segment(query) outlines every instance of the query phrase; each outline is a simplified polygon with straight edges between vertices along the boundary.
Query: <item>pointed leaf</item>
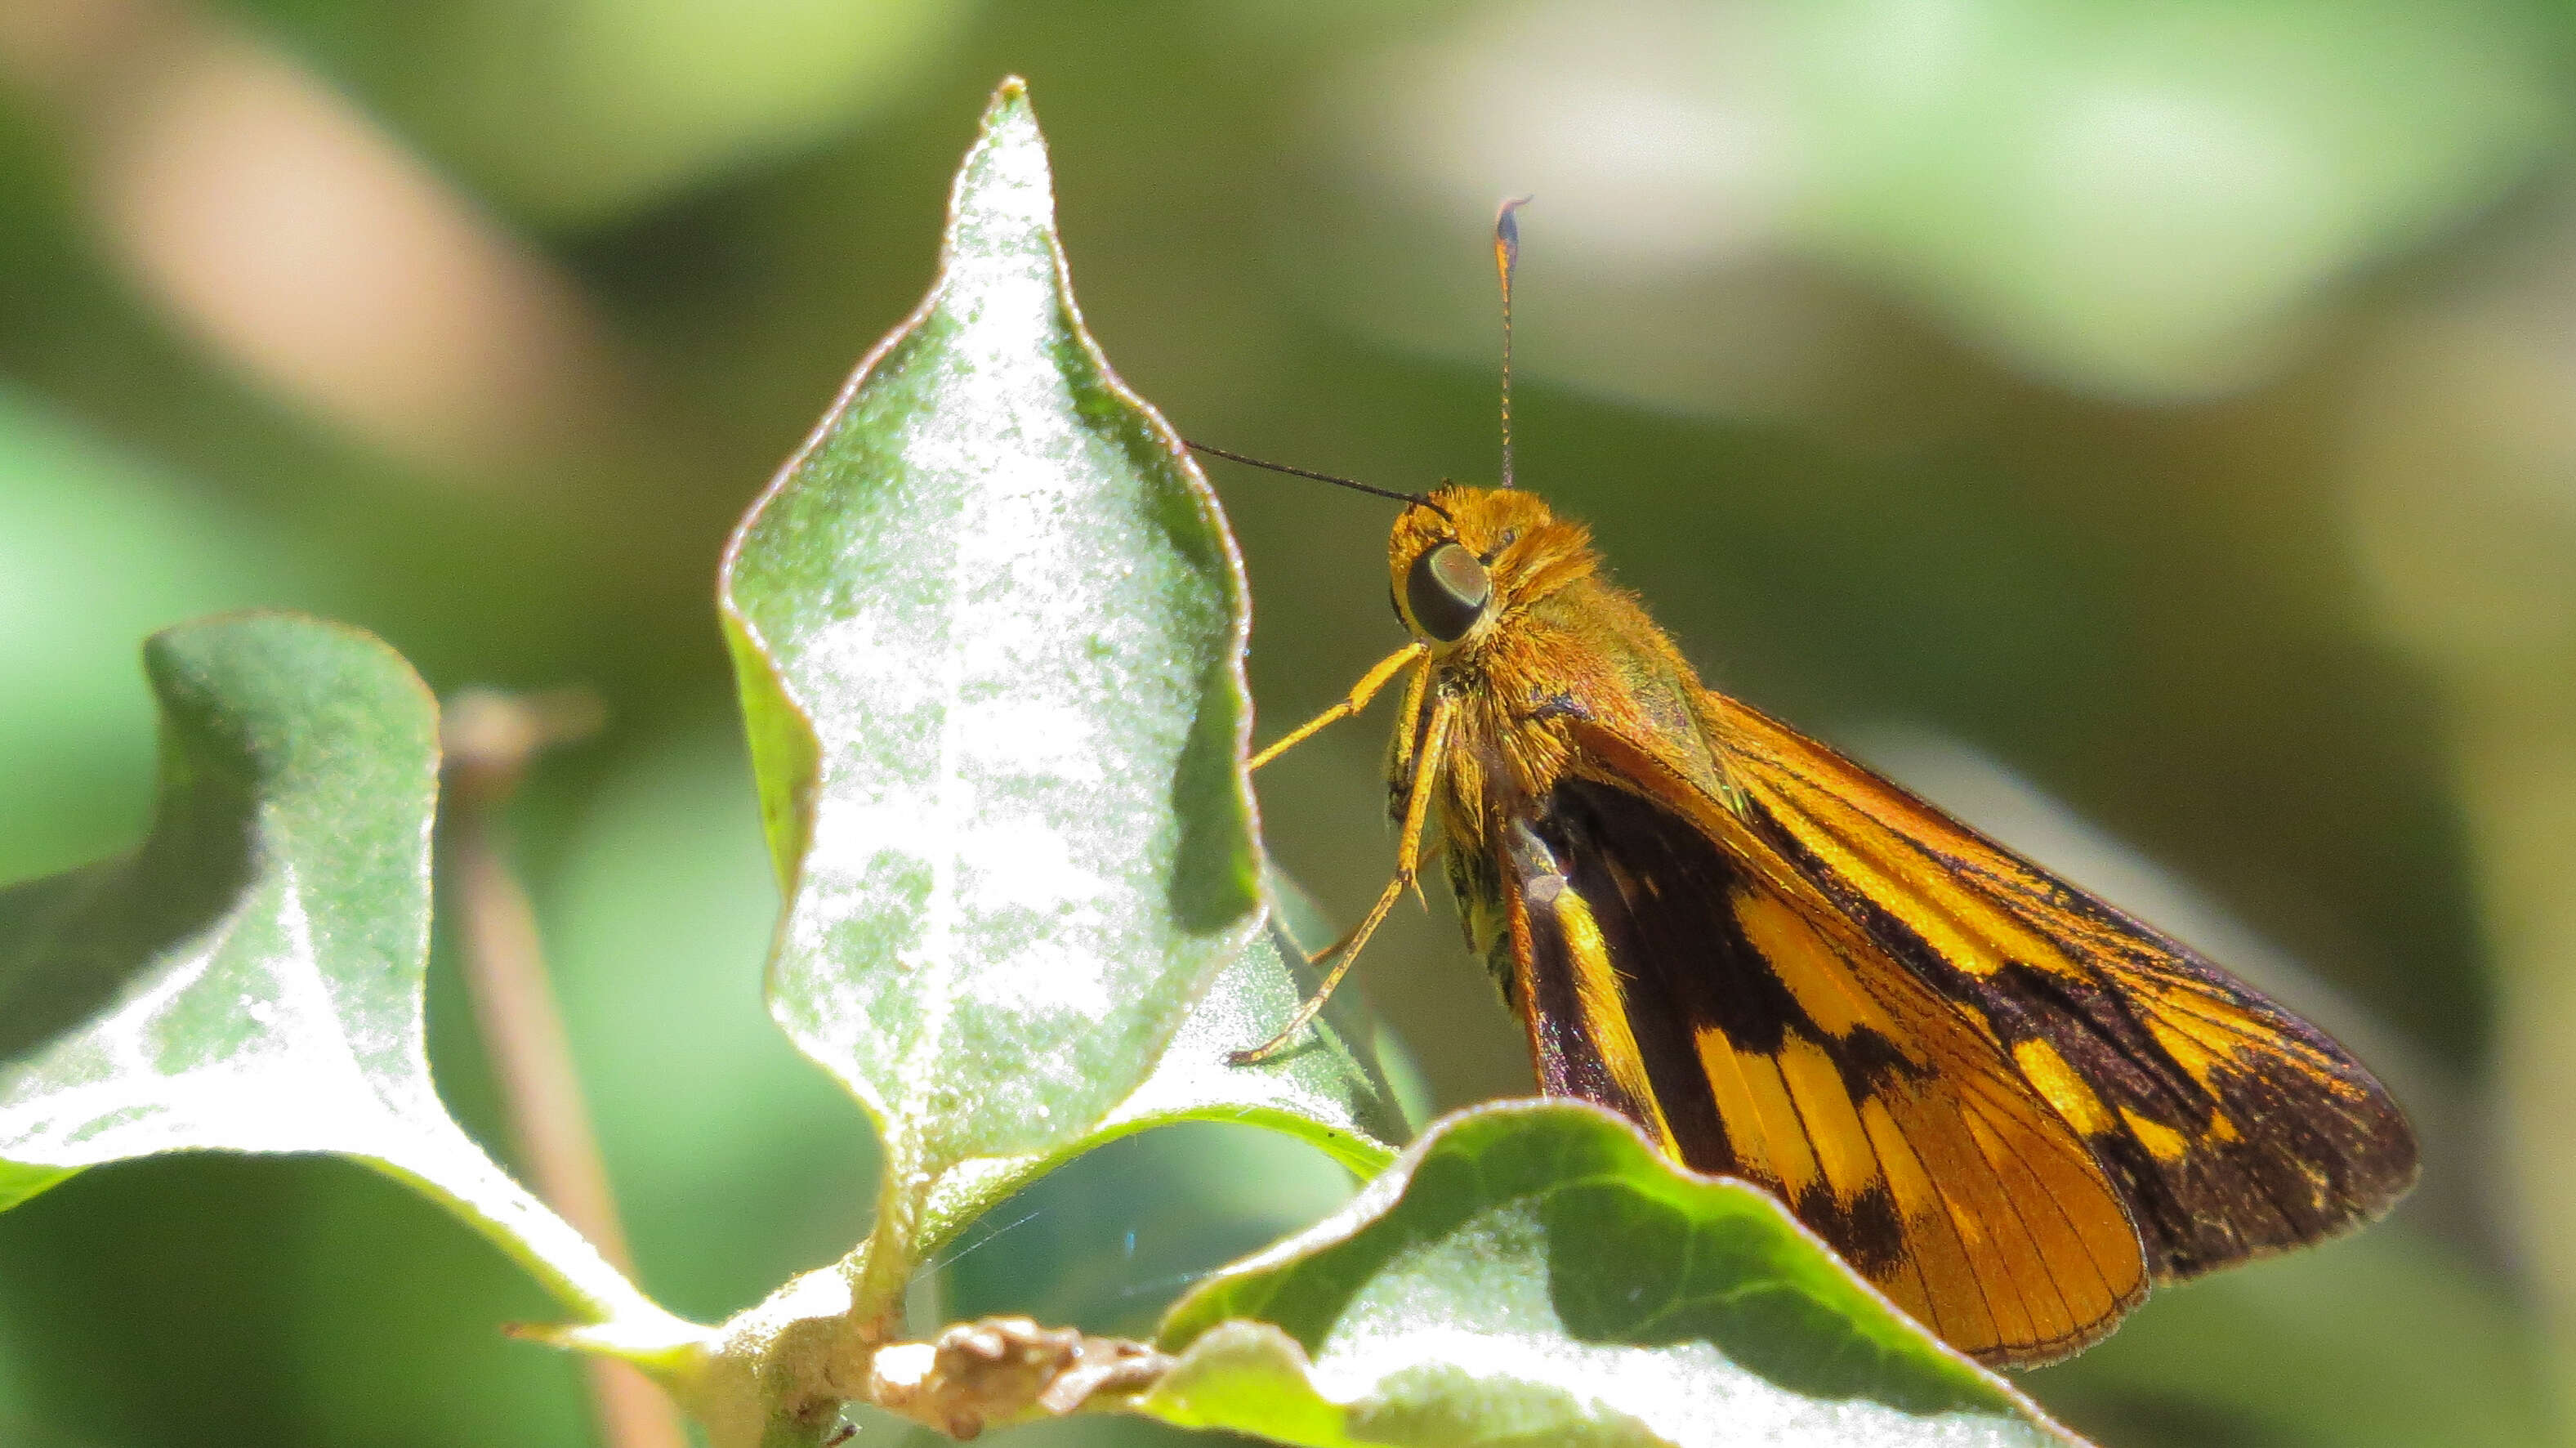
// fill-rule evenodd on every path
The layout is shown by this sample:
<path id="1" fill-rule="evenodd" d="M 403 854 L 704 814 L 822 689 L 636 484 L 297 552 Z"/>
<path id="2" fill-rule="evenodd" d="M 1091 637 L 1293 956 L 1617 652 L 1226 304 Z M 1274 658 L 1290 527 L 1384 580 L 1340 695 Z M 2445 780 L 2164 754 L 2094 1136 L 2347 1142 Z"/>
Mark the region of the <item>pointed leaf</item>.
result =
<path id="1" fill-rule="evenodd" d="M 1346 1050 L 1239 1072 L 1221 1060 L 1294 1003 L 1278 952 L 1261 939 L 1260 860 L 1240 757 L 1248 710 L 1240 664 L 1247 619 L 1240 566 L 1209 491 L 1168 426 L 1115 377 L 1082 327 L 1057 246 L 1045 146 L 1017 81 L 998 92 L 956 182 L 939 281 L 916 314 L 871 353 L 812 439 L 742 524 L 724 567 L 724 601 L 773 851 L 790 901 L 770 974 L 772 1012 L 804 1052 L 841 1079 L 880 1122 L 895 1179 L 915 1185 L 926 1238 L 944 1234 L 1047 1163 L 1126 1129 L 1187 1115 L 1251 1116 L 1307 1134 L 1356 1163 L 1382 1160 L 1385 1094 L 1370 1063 Z"/>
<path id="2" fill-rule="evenodd" d="M 1846 1268 L 1765 1192 L 1675 1168 L 1624 1120 L 1579 1102 L 1501 1102 L 1447 1116 L 1339 1215 L 1203 1283 L 1166 1316 L 1161 1345 L 1182 1360 L 1137 1410 L 1188 1426 L 1219 1427 L 1322 1448 L 1549 1442 L 1628 1445 L 1827 1444 L 2063 1445 L 2072 1441 L 2008 1385 L 1924 1334 Z"/>
<path id="3" fill-rule="evenodd" d="M 169 630 L 148 643 L 144 663 L 162 713 L 162 777 L 152 835 L 134 854 L 0 890 L 0 1206 L 10 1205 L 91 1165 L 171 1151 L 330 1152 L 352 1156 L 425 1190 L 520 1259 L 578 1312 L 680 1340 L 689 1330 L 646 1302 L 579 1236 L 511 1181 L 452 1123 L 433 1090 L 424 1051 L 422 1005 L 429 908 L 430 833 L 438 764 L 435 704 L 406 663 L 371 635 L 309 619 L 275 613 L 224 618 Z"/>

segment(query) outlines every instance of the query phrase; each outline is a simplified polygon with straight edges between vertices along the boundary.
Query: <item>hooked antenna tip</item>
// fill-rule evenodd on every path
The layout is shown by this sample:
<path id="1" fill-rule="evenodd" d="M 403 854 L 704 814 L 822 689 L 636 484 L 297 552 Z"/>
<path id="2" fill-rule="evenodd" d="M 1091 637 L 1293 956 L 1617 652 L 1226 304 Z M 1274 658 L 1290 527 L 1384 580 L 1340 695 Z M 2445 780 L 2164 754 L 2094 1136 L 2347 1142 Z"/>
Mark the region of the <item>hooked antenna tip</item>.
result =
<path id="1" fill-rule="evenodd" d="M 1501 444 L 1500 486 L 1505 489 L 1514 488 L 1514 466 L 1511 418 L 1512 286 L 1519 241 L 1516 211 L 1533 199 L 1528 194 L 1504 199 L 1498 207 L 1494 225 L 1495 257 L 1501 293 L 1502 321 L 1502 355 L 1500 399 Z"/>

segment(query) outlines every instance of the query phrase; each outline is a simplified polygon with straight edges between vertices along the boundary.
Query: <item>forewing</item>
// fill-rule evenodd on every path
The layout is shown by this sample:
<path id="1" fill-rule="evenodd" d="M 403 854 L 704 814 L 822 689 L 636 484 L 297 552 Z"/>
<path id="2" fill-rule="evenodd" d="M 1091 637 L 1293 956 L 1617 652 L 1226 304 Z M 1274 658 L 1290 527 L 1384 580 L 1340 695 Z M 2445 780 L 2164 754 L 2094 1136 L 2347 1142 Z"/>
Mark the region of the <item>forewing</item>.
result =
<path id="1" fill-rule="evenodd" d="M 2374 1077 L 2336 1042 L 2172 940 L 1985 838 L 1900 787 L 1748 706 L 1711 693 L 1703 705 L 1733 799 L 1707 798 L 1705 814 L 1735 818 L 1738 852 L 1787 867 L 1767 883 L 1813 912 L 1828 911 L 1947 1002 L 1992 1052 L 2007 1056 L 2119 1182 L 2159 1278 L 2178 1278 L 2338 1233 L 2383 1213 L 2414 1181 L 2416 1142 L 2401 1111 Z"/>
<path id="2" fill-rule="evenodd" d="M 1993 1363 L 2045 1362 L 2097 1338 L 2146 1288 L 2140 1245 L 2114 1189 L 2076 1135 L 1969 1026 L 1909 973 L 1764 884 L 1681 814 L 1619 786 L 1569 777 L 1529 814 L 1503 821 L 1496 841 L 1516 985 L 1544 1088 L 1593 1100 L 1641 1121 L 1690 1166 L 1761 1182 L 1901 1306 L 1955 1345 Z"/>

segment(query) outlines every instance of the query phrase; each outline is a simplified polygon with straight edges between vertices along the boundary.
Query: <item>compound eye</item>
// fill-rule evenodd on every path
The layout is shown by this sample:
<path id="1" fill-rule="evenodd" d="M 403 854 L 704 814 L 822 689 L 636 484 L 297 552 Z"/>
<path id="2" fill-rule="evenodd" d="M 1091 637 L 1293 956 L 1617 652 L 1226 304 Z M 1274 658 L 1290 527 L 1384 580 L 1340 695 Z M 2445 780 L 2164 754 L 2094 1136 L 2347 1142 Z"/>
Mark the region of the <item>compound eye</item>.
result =
<path id="1" fill-rule="evenodd" d="M 1405 595 L 1414 621 L 1434 640 L 1445 643 L 1459 640 L 1475 625 L 1492 597 L 1491 581 L 1486 569 L 1469 551 L 1455 543 L 1442 543 L 1420 556 L 1409 571 Z"/>

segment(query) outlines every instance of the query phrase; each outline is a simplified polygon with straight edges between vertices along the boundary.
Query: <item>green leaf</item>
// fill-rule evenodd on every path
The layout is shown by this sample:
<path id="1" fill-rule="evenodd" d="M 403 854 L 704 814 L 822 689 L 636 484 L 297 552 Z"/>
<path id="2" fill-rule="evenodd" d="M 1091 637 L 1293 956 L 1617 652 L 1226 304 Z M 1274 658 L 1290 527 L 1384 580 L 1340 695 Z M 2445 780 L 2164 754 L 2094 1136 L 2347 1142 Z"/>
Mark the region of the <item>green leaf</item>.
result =
<path id="1" fill-rule="evenodd" d="M 573 1230 L 502 1173 L 449 1118 L 433 1090 L 423 1045 L 423 993 L 437 768 L 436 705 L 406 663 L 363 632 L 290 615 L 254 613 L 192 624 L 154 636 L 144 666 L 161 710 L 162 766 L 153 833 L 134 854 L 0 890 L 0 1206 L 11 1205 L 92 1165 L 172 1151 L 329 1152 L 351 1156 L 427 1192 L 524 1263 L 578 1314 L 615 1325 L 629 1346 L 686 1342 L 696 1331 L 652 1307 Z"/>
<path id="2" fill-rule="evenodd" d="M 1841 1264 L 1764 1191 L 1676 1169 L 1624 1120 L 1580 1102 L 1504 1102 L 1447 1116 L 1337 1216 L 1205 1282 L 1166 1316 L 1161 1343 L 1180 1363 L 1136 1409 L 1184 1426 L 1225 1428 L 1317 1447 L 1518 1443 L 2063 1445 L 2073 1441 L 2011 1387 L 1923 1333 Z"/>
<path id="3" fill-rule="evenodd" d="M 1169 427 L 1117 379 L 1082 326 L 1056 242 L 1046 152 L 1022 86 L 998 91 L 955 184 L 940 276 L 919 311 L 871 353 L 812 439 L 748 516 L 728 552 L 722 592 L 773 853 L 789 901 L 770 976 L 772 1012 L 802 1050 L 847 1085 L 880 1124 L 904 1255 L 917 1254 L 1047 1164 L 1123 1131 L 1200 1114 L 1261 1120 L 1302 1133 L 1358 1166 L 1385 1160 L 1373 1134 L 1393 1124 L 1373 1064 L 1329 1041 L 1266 1069 L 1227 1068 L 1223 1051 L 1259 1042 L 1295 997 L 1278 951 L 1262 936 L 1261 862 L 1240 755 L 1249 709 L 1240 665 L 1248 621 L 1240 565 L 1212 496 Z"/>

